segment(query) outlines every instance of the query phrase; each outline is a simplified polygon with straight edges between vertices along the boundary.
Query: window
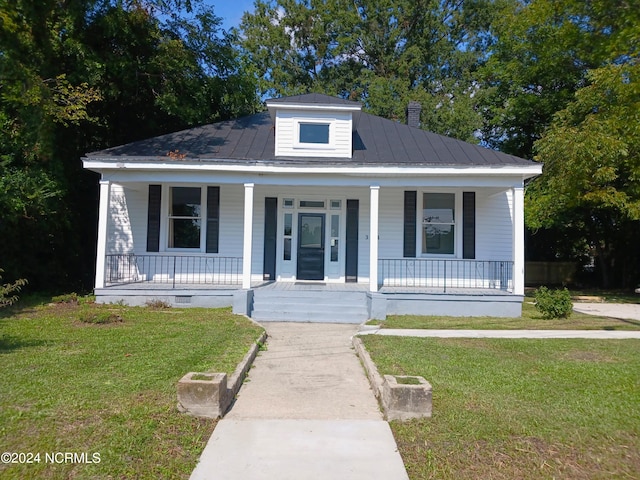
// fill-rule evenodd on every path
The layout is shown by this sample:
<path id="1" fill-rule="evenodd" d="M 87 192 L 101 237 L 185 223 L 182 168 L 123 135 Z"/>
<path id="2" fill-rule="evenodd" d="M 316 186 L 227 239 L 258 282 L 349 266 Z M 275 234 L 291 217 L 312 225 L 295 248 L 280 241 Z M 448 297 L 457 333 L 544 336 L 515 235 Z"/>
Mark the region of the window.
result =
<path id="1" fill-rule="evenodd" d="M 453 255 L 455 243 L 455 194 L 445 193 L 423 193 L 423 200 L 422 231 L 422 253 L 427 254 L 444 254 Z"/>
<path id="2" fill-rule="evenodd" d="M 324 209 L 325 207 L 325 202 L 323 201 L 301 200 L 300 199 L 299 206 L 301 208 L 319 208 Z"/>
<path id="3" fill-rule="evenodd" d="M 339 247 L 340 225 L 340 216 L 334 213 L 331 217 L 331 239 L 330 262 L 337 262 L 339 255 Z"/>
<path id="4" fill-rule="evenodd" d="M 168 248 L 200 248 L 201 243 L 202 210 L 201 189 L 198 187 L 170 187 L 170 193 L 169 216 L 169 231 Z"/>
<path id="5" fill-rule="evenodd" d="M 326 123 L 301 123 L 299 125 L 299 143 L 316 144 L 321 144 L 328 145 L 330 142 L 330 137 L 329 133 L 330 129 L 330 124 Z"/>
<path id="6" fill-rule="evenodd" d="M 293 220 L 293 213 L 284 213 L 284 239 L 283 260 L 287 261 L 291 260 L 292 232 Z"/>

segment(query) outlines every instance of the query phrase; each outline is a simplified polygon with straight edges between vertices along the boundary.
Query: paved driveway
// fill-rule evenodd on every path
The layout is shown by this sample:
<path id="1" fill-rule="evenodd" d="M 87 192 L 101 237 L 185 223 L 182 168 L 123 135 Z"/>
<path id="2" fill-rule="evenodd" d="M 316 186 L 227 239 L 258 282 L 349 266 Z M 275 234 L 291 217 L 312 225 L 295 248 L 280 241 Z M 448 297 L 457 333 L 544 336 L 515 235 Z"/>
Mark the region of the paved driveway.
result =
<path id="1" fill-rule="evenodd" d="M 626 304 L 604 303 L 583 303 L 574 303 L 574 310 L 581 313 L 603 316 L 622 319 L 640 320 L 640 304 Z"/>

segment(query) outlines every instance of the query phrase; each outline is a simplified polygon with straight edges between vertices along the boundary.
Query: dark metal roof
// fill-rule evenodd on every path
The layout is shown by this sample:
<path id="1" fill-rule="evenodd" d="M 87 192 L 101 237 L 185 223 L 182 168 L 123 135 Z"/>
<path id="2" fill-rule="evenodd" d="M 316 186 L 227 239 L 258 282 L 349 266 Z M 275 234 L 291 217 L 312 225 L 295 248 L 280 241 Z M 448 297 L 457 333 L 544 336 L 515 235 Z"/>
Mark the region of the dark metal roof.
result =
<path id="1" fill-rule="evenodd" d="M 461 167 L 520 166 L 531 166 L 534 162 L 412 127 L 362 112 L 353 135 L 353 156 L 348 158 L 275 157 L 274 125 L 268 112 L 258 114 L 181 131 L 87 154 L 87 158 L 118 161 L 142 161 L 183 162 L 196 161 L 204 163 L 241 164 L 264 164 L 304 166 L 314 165 L 341 166 L 457 166 Z M 285 102 L 298 103 L 318 102 L 326 104 L 328 100 L 339 103 L 348 101 L 316 94 L 280 99 Z"/>

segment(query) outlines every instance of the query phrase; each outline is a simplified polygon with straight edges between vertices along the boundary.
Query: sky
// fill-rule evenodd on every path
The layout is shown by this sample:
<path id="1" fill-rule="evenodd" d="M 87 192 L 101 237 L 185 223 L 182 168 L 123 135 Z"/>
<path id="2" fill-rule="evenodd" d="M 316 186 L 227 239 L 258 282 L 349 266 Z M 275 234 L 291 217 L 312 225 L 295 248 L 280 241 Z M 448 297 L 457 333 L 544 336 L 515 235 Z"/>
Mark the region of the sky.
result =
<path id="1" fill-rule="evenodd" d="M 222 26 L 225 31 L 226 30 L 238 26 L 245 11 L 253 11 L 254 0 L 205 0 L 207 4 L 213 5 L 215 15 L 223 19 Z"/>

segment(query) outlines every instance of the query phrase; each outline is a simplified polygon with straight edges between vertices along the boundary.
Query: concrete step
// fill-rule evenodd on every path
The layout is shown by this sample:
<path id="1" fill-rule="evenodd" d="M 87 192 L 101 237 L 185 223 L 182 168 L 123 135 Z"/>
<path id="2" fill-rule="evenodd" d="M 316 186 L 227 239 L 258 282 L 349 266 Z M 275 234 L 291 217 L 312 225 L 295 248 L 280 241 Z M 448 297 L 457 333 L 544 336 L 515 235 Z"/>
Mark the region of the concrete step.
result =
<path id="1" fill-rule="evenodd" d="M 260 302 L 256 302 L 253 307 L 253 311 L 275 311 L 298 312 L 308 312 L 308 311 L 334 314 L 338 313 L 349 314 L 367 313 L 367 309 L 366 304 L 346 304 L 342 305 L 328 304 L 323 304 L 319 303 L 310 305 L 297 303 L 283 302 L 275 304 Z"/>
<path id="2" fill-rule="evenodd" d="M 271 321 L 282 322 L 306 322 L 329 323 L 345 323 L 360 324 L 368 320 L 368 313 L 350 314 L 332 314 L 321 312 L 280 312 L 254 311 L 251 316 L 253 320 L 261 322 L 267 322 Z"/>
<path id="3" fill-rule="evenodd" d="M 308 290 L 283 291 L 279 290 L 263 290 L 257 289 L 254 293 L 252 318 L 258 321 L 291 321 L 345 323 L 362 323 L 368 319 L 367 297 L 365 292 L 351 292 Z"/>
<path id="4" fill-rule="evenodd" d="M 315 291 L 294 291 L 290 292 L 282 291 L 262 291 L 258 289 L 254 291 L 254 300 L 277 301 L 285 300 L 291 302 L 307 302 L 311 301 L 315 303 L 325 302 L 334 304 L 337 303 L 343 304 L 353 302 L 366 301 L 366 292 L 337 292 Z"/>

